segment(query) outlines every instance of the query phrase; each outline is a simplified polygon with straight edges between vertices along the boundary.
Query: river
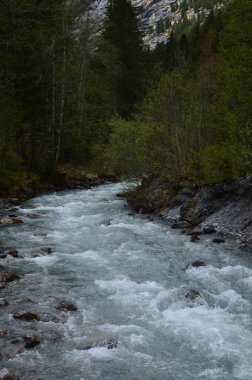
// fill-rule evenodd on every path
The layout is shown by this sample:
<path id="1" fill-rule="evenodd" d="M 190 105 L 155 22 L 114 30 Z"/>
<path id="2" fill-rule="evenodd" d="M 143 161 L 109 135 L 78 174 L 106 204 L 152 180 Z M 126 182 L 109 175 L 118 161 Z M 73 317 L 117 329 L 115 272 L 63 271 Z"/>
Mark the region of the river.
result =
<path id="1" fill-rule="evenodd" d="M 10 301 L 5 313 L 1 308 L 0 328 L 31 329 L 39 333 L 47 331 L 58 335 L 58 339 L 43 342 L 33 350 L 26 350 L 3 364 L 19 375 L 20 379 L 77 380 L 205 380 L 252 380 L 252 256 L 227 247 L 211 244 L 210 236 L 195 244 L 160 221 L 151 221 L 140 215 L 132 215 L 125 202 L 115 195 L 122 190 L 123 184 L 109 184 L 88 190 L 69 191 L 40 196 L 29 201 L 20 207 L 18 214 L 26 221 L 22 225 L 0 228 L 0 240 L 6 245 L 17 248 L 24 256 L 23 260 L 8 259 L 7 268 L 21 275 L 23 279 L 18 283 L 9 285 L 5 290 L 0 290 Z M 13 320 L 12 313 L 19 307 L 18 301 L 28 297 L 32 301 L 26 308 L 48 312 L 55 312 L 55 301 L 62 298 L 71 300 L 79 307 L 77 312 L 67 313 L 64 323 L 44 322 L 24 322 Z M 53 247 L 53 254 L 41 257 L 31 257 L 31 253 L 43 246 Z M 119 343 L 113 350 L 94 343 L 111 338 Z M 199 268 L 186 268 L 187 264 L 197 259 L 204 260 L 207 265 Z M 191 288 L 202 295 L 190 303 L 185 296 Z M 37 218 L 28 218 L 29 212 L 38 214 Z"/>

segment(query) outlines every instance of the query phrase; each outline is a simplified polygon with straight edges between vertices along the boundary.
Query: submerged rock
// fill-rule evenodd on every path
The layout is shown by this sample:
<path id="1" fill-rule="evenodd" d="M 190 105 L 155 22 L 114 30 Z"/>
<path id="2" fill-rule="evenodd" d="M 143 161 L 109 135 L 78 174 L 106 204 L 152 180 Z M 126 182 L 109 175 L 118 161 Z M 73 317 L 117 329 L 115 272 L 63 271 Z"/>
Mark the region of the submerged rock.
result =
<path id="1" fill-rule="evenodd" d="M 58 310 L 67 311 L 76 311 L 78 310 L 76 305 L 71 301 L 67 300 L 60 300 L 58 303 L 57 308 Z"/>
<path id="2" fill-rule="evenodd" d="M 9 370 L 6 368 L 4 368 L 0 370 L 0 380 L 18 380 L 18 376 L 17 378 L 14 373 L 13 373 Z"/>
<path id="3" fill-rule="evenodd" d="M 38 320 L 39 320 L 39 316 L 36 314 L 32 312 L 24 311 L 18 311 L 19 312 L 15 312 L 13 315 L 14 318 L 17 319 L 29 322 L 29 321 Z"/>

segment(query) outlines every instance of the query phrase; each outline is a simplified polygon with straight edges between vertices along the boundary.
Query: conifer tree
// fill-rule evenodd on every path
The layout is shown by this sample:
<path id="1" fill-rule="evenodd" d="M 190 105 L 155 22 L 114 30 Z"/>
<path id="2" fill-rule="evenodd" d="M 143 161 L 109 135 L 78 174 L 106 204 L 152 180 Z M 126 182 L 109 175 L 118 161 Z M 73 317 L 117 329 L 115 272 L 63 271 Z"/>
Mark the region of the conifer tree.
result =
<path id="1" fill-rule="evenodd" d="M 134 106 L 143 94 L 144 80 L 143 72 L 144 68 L 143 59 L 144 61 L 143 46 L 140 30 L 139 32 L 137 17 L 129 0 L 110 0 L 108 4 L 105 24 L 105 28 L 103 34 L 103 38 L 114 46 L 117 52 L 118 59 L 120 70 L 118 77 L 116 89 L 117 103 L 117 110 L 120 115 L 125 117 L 129 117 L 134 108 Z"/>

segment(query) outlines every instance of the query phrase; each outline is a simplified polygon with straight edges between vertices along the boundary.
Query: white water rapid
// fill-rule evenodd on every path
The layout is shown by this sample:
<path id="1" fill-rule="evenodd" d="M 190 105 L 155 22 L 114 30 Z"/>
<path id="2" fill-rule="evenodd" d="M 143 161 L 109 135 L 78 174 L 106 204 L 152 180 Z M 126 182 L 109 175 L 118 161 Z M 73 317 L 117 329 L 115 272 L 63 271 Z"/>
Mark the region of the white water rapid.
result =
<path id="1" fill-rule="evenodd" d="M 6 312 L 1 309 L 0 328 L 30 331 L 40 334 L 53 333 L 56 339 L 42 340 L 40 346 L 24 351 L 5 362 L 4 366 L 18 374 L 20 379 L 49 380 L 151 380 L 252 380 L 252 257 L 234 250 L 210 243 L 210 236 L 201 243 L 190 243 L 187 238 L 159 221 L 149 221 L 143 216 L 130 214 L 130 209 L 115 195 L 122 190 L 123 184 L 108 184 L 90 190 L 62 192 L 38 197 L 27 202 L 17 212 L 25 221 L 24 225 L 1 227 L 0 239 L 4 244 L 18 249 L 25 258 L 21 260 L 9 259 L 6 268 L 22 275 L 22 280 L 11 284 L 0 292 L 10 301 Z M 63 323 L 38 321 L 24 322 L 13 319 L 12 315 L 17 309 L 24 308 L 34 311 L 42 311 L 57 315 L 55 305 L 56 299 L 71 299 L 77 306 L 79 311 L 66 313 Z M 45 246 L 53 248 L 53 254 L 41 257 L 31 257 L 31 252 Z M 202 296 L 194 302 L 188 302 L 184 295 L 191 289 L 197 290 Z M 203 260 L 208 265 L 198 268 L 185 268 L 187 264 L 198 259 Z M 118 340 L 118 345 L 112 349 L 100 346 L 99 341 Z M 18 302 L 28 297 L 31 303 L 19 306 Z M 37 218 L 27 218 L 28 213 L 39 213 Z M 8 342 L 0 338 L 1 347 L 5 348 Z"/>

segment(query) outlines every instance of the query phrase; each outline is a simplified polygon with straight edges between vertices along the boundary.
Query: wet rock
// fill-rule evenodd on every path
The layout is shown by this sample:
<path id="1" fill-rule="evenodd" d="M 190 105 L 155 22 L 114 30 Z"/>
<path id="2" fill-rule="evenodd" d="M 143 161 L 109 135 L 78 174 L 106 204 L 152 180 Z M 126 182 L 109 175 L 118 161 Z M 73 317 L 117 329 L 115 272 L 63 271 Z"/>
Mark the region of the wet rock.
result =
<path id="1" fill-rule="evenodd" d="M 209 226 L 205 226 L 203 229 L 204 233 L 207 234 L 211 234 L 216 233 L 216 228 L 215 230 L 214 226 L 210 225 Z"/>
<path id="2" fill-rule="evenodd" d="M 18 380 L 18 379 L 13 372 L 12 372 L 6 368 L 4 368 L 0 370 L 0 380 Z"/>
<path id="3" fill-rule="evenodd" d="M 43 247 L 41 248 L 37 251 L 32 253 L 32 257 L 34 257 L 34 258 L 48 255 L 52 254 L 53 251 L 51 247 Z"/>
<path id="4" fill-rule="evenodd" d="M 106 347 L 109 349 L 113 349 L 118 347 L 118 339 L 116 337 L 112 338 L 114 337 L 110 338 L 106 341 Z"/>
<path id="5" fill-rule="evenodd" d="M 192 230 L 187 230 L 186 233 L 186 235 L 191 236 L 197 235 L 201 235 L 204 234 L 204 231 L 200 230 L 202 229 L 197 228 Z"/>
<path id="6" fill-rule="evenodd" d="M 0 283 L 6 283 L 15 281 L 20 279 L 20 277 L 14 273 L 12 272 L 0 272 Z"/>
<path id="7" fill-rule="evenodd" d="M 9 330 L 5 329 L 4 330 L 0 330 L 0 337 L 5 337 L 9 335 L 10 334 Z"/>
<path id="8" fill-rule="evenodd" d="M 72 301 L 64 300 L 60 300 L 58 303 L 57 308 L 58 310 L 67 311 L 77 311 L 77 307 Z"/>
<path id="9" fill-rule="evenodd" d="M 53 251 L 51 247 L 43 247 L 40 249 L 40 253 L 43 255 L 50 255 Z"/>
<path id="10" fill-rule="evenodd" d="M 225 243 L 225 240 L 220 238 L 216 238 L 212 240 L 213 243 L 220 244 L 221 243 Z"/>
<path id="11" fill-rule="evenodd" d="M 196 242 L 200 240 L 200 238 L 196 235 L 192 235 L 190 239 L 191 242 Z"/>
<path id="12" fill-rule="evenodd" d="M 32 312 L 24 311 L 18 311 L 19 312 L 15 312 L 13 315 L 14 318 L 17 319 L 29 322 L 29 321 L 38 320 L 39 320 L 39 316 L 36 314 Z"/>
<path id="13" fill-rule="evenodd" d="M 240 248 L 242 252 L 247 253 L 252 253 L 252 247 L 250 245 L 246 244 L 242 244 L 238 247 Z"/>
<path id="14" fill-rule="evenodd" d="M 153 222 L 154 220 L 154 218 L 150 216 L 147 216 L 147 220 Z"/>
<path id="15" fill-rule="evenodd" d="M 16 259 L 21 258 L 19 259 L 23 258 L 23 256 L 19 254 L 20 253 L 16 250 L 8 250 L 7 253 L 7 255 L 12 257 L 14 258 L 18 258 Z"/>
<path id="16" fill-rule="evenodd" d="M 206 266 L 205 262 L 202 260 L 196 260 L 186 265 L 186 269 L 193 267 L 194 268 L 198 268 L 204 266 Z"/>
<path id="17" fill-rule="evenodd" d="M 8 306 L 8 302 L 7 299 L 3 298 L 0 298 L 0 307 L 4 307 Z"/>
<path id="18" fill-rule="evenodd" d="M 190 228 L 192 227 L 191 223 L 190 223 L 187 221 L 183 220 L 176 223 L 173 223 L 171 226 L 172 229 L 183 229 Z"/>
<path id="19" fill-rule="evenodd" d="M 190 290 L 185 294 L 185 298 L 190 302 L 191 301 L 193 302 L 199 299 L 200 297 L 201 299 L 201 294 L 196 290 L 192 289 Z"/>
<path id="20" fill-rule="evenodd" d="M 16 225 L 23 224 L 23 220 L 17 218 L 13 218 L 11 221 L 11 224 Z"/>
<path id="21" fill-rule="evenodd" d="M 40 344 L 40 342 L 39 338 L 35 335 L 27 335 L 23 337 L 23 339 L 25 342 L 24 348 L 25 347 L 27 349 L 33 348 Z"/>

